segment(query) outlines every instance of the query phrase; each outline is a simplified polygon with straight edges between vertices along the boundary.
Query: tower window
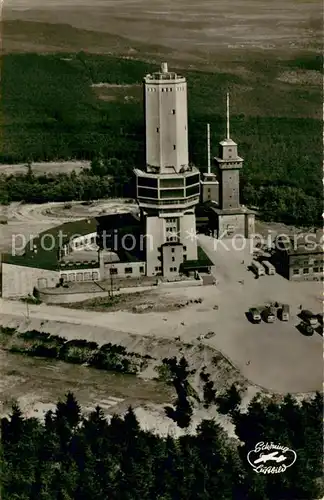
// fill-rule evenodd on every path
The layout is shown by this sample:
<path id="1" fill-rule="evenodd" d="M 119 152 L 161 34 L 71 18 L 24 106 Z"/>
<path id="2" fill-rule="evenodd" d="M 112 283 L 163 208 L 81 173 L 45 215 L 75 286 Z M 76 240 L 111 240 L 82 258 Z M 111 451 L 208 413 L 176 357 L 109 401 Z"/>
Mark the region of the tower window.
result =
<path id="1" fill-rule="evenodd" d="M 227 150 L 230 152 L 232 152 L 232 149 L 230 148 Z"/>
<path id="2" fill-rule="evenodd" d="M 159 133 L 159 127 L 156 128 L 157 133 Z"/>
<path id="3" fill-rule="evenodd" d="M 172 109 L 172 114 L 175 115 L 175 109 Z"/>
<path id="4" fill-rule="evenodd" d="M 176 145 L 173 145 L 173 150 L 176 150 Z"/>
<path id="5" fill-rule="evenodd" d="M 174 262 L 175 261 L 175 257 L 172 257 L 172 261 Z"/>

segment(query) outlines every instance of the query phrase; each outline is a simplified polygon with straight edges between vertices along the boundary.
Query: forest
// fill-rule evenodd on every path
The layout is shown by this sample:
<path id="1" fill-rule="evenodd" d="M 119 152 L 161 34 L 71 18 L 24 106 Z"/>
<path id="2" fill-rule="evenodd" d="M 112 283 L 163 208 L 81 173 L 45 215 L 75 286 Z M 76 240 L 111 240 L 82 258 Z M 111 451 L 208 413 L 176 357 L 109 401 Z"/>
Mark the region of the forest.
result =
<path id="1" fill-rule="evenodd" d="M 270 398 L 266 403 L 262 403 L 255 397 L 248 406 L 247 412 L 233 411 L 232 418 L 239 441 L 229 437 L 215 420 L 202 420 L 195 435 L 185 434 L 180 437 L 163 437 L 141 429 L 133 409 L 129 408 L 124 416 L 115 416 L 107 420 L 101 408 L 97 407 L 87 416 L 82 415 L 81 408 L 73 394 L 68 393 L 64 400 L 58 402 L 55 409 L 46 413 L 44 422 L 33 417 L 25 417 L 17 404 L 13 404 L 10 415 L 1 419 L 0 479 L 2 500 L 68 500 L 72 499 L 81 500 L 216 500 L 301 500 L 318 498 L 323 495 L 322 396 L 318 393 L 311 399 L 300 404 L 289 394 L 279 403 Z M 296 462 L 282 474 L 256 474 L 247 461 L 247 454 L 259 441 L 284 445 L 297 452 Z"/>
<path id="2" fill-rule="evenodd" d="M 138 96 L 138 88 L 127 87 L 130 95 L 121 94 L 110 89 L 108 95 L 98 96 L 92 85 L 102 82 L 114 85 L 135 86 L 141 83 L 144 75 L 157 67 L 145 62 L 102 55 L 94 55 L 80 52 L 63 56 L 59 54 L 7 54 L 3 56 L 2 75 L 2 95 L 0 173 L 2 163 L 26 163 L 26 175 L 5 177 L 0 175 L 0 204 L 15 201 L 34 202 L 84 200 L 117 195 L 131 196 L 134 189 L 133 167 L 142 167 L 145 163 L 143 101 Z M 294 88 L 284 89 L 271 83 L 269 67 L 266 80 L 247 81 L 245 77 L 233 74 L 184 71 L 188 84 L 189 140 L 191 161 L 204 171 L 207 162 L 206 145 L 206 122 L 211 125 L 212 154 L 217 155 L 218 142 L 225 136 L 224 96 L 227 89 L 233 89 L 239 108 L 234 110 L 231 117 L 232 138 L 239 144 L 239 154 L 245 159 L 241 179 L 241 197 L 243 203 L 259 207 L 261 216 L 266 219 L 307 226 L 321 225 L 322 201 L 321 167 L 322 157 L 321 120 L 304 115 L 305 102 L 313 107 L 316 102 L 320 105 L 320 89 Z M 73 159 L 92 160 L 95 164 L 90 173 L 53 175 L 34 177 L 28 165 L 36 161 L 72 160 Z M 291 68 L 304 68 L 321 71 L 321 58 L 309 56 L 307 60 L 299 59 L 290 62 Z M 248 82 L 254 90 L 249 93 L 251 101 L 237 89 L 245 89 Z M 255 102 L 261 103 L 256 114 L 254 107 Z M 262 74 L 266 68 L 260 67 L 258 71 Z"/>

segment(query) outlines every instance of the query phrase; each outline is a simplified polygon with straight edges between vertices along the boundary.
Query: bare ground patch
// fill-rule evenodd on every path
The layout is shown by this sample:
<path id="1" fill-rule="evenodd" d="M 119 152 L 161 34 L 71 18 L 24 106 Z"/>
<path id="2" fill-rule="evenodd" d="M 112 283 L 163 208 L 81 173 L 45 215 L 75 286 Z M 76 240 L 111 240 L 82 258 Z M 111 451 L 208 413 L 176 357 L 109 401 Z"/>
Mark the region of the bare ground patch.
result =
<path id="1" fill-rule="evenodd" d="M 90 30 L 116 37 L 119 43 L 114 42 L 114 46 L 118 51 L 118 45 L 126 48 L 126 40 L 132 46 L 155 43 L 163 47 L 181 52 L 214 53 L 221 48 L 258 48 L 264 50 L 278 47 L 287 49 L 320 47 L 322 26 L 318 14 L 319 2 L 298 2 L 287 0 L 283 3 L 277 0 L 270 4 L 264 0 L 256 2 L 251 0 L 242 3 L 240 0 L 198 3 L 193 0 L 179 0 L 172 2 L 140 0 L 122 2 L 116 1 L 106 2 L 95 0 L 90 5 L 83 0 L 75 2 L 65 2 L 63 7 L 59 1 L 45 5 L 37 0 L 14 0 L 4 10 L 4 19 L 9 20 L 16 19 L 56 24 L 64 23 L 67 31 L 68 25 L 81 30 Z M 37 34 L 37 42 L 50 45 L 54 43 L 50 37 L 45 37 L 41 32 Z M 82 37 L 74 37 L 74 44 L 82 45 Z M 104 45 L 98 36 L 92 45 Z M 63 36 L 61 40 L 56 40 L 56 46 L 64 45 Z M 28 41 L 21 38 L 23 32 L 20 31 L 21 46 Z M 65 45 L 68 44 L 69 32 L 65 36 Z M 35 34 L 31 34 L 29 44 L 35 39 Z M 80 48 L 90 49 L 89 45 L 84 45 Z M 108 39 L 106 45 L 109 51 Z M 16 36 L 16 42 L 20 39 Z"/>
<path id="2" fill-rule="evenodd" d="M 219 352 L 208 346 L 197 343 L 183 343 L 166 339 L 149 338 L 131 334 L 124 334 L 117 342 L 131 352 L 136 352 L 141 355 L 150 354 L 151 357 L 147 366 L 139 376 L 116 375 L 112 373 L 58 361 L 15 355 L 0 349 L 0 358 L 2 370 L 2 378 L 0 384 L 0 397 L 3 403 L 1 414 L 9 412 L 10 405 L 14 400 L 18 401 L 25 413 L 29 415 L 42 418 L 47 410 L 53 408 L 54 403 L 68 391 L 72 391 L 79 401 L 84 412 L 91 411 L 98 403 L 107 415 L 122 414 L 130 404 L 136 409 L 136 413 L 142 426 L 160 434 L 178 434 L 183 432 L 165 415 L 164 405 L 173 403 L 176 396 L 173 387 L 166 384 L 164 378 L 160 379 L 157 369 L 164 357 L 185 357 L 194 373 L 189 380 L 193 393 L 194 416 L 188 432 L 194 432 L 197 425 L 203 418 L 215 418 L 227 431 L 231 436 L 235 437 L 234 428 L 230 418 L 219 413 L 215 405 L 205 408 L 203 402 L 203 383 L 200 374 L 204 369 L 209 375 L 219 396 L 235 382 L 242 395 L 241 409 L 246 408 L 252 398 L 259 393 L 261 398 L 274 397 L 277 402 L 284 396 L 266 391 L 249 382 L 231 362 Z M 2 324 L 14 326 L 21 332 L 33 329 L 50 333 L 63 335 L 68 339 L 83 336 L 82 328 L 57 322 L 21 321 L 7 317 Z M 111 340 L 111 332 L 106 328 L 106 343 Z M 305 395 L 298 394 L 298 399 L 304 399 Z"/>
<path id="3" fill-rule="evenodd" d="M 192 299 L 187 299 L 182 296 L 167 295 L 159 291 L 136 292 L 127 294 L 109 296 L 109 284 L 107 281 L 107 297 L 97 298 L 75 303 L 67 304 L 60 304 L 64 307 L 75 309 L 103 312 L 108 310 L 112 312 L 115 311 L 127 311 L 140 314 L 144 314 L 150 312 L 168 312 L 182 309 L 196 303 L 196 304 L 203 300 L 198 298 Z"/>
<path id="4" fill-rule="evenodd" d="M 97 84 L 92 84 L 91 86 L 95 94 L 99 99 L 110 102 L 113 101 L 125 102 L 132 101 L 136 101 L 138 102 L 142 100 L 142 85 L 137 84 L 131 85 L 122 85 L 103 83 L 99 83 Z"/>
<path id="5" fill-rule="evenodd" d="M 281 74 L 277 79 L 282 82 L 291 84 L 306 85 L 310 85 L 319 86 L 322 84 L 323 78 L 322 74 L 320 72 L 312 70 L 301 70 L 297 71 L 286 71 Z"/>

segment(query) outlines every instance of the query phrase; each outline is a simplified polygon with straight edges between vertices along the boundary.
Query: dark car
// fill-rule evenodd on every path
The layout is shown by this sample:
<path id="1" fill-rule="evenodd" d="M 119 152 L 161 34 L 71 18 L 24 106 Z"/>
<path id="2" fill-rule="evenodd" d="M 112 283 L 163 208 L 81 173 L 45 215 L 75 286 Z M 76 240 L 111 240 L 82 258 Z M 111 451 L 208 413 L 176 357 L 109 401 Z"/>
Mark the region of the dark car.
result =
<path id="1" fill-rule="evenodd" d="M 256 308 L 251 308 L 249 311 L 250 316 L 253 322 L 255 323 L 259 323 L 261 322 L 261 318 L 260 311 Z"/>
<path id="2" fill-rule="evenodd" d="M 316 326 L 318 322 L 318 319 L 315 314 L 308 310 L 302 310 L 300 314 L 301 319 L 305 322 L 306 322 L 311 326 Z"/>
<path id="3" fill-rule="evenodd" d="M 314 330 L 312 326 L 308 323 L 304 321 L 300 323 L 299 328 L 301 332 L 305 335 L 306 335 L 310 336 L 314 334 Z"/>

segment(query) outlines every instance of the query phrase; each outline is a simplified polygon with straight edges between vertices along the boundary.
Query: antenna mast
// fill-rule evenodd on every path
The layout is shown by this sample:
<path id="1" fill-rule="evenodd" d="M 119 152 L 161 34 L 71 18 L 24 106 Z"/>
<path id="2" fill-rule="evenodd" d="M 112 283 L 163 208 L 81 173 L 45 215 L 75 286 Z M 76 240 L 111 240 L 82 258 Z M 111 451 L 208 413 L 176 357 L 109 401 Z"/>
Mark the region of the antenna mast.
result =
<path id="1" fill-rule="evenodd" d="M 207 127 L 207 158 L 208 174 L 212 173 L 211 172 L 211 160 L 210 143 L 210 125 L 208 122 Z"/>
<path id="2" fill-rule="evenodd" d="M 230 139 L 230 135 L 229 120 L 229 93 L 227 92 L 227 103 L 226 122 L 227 133 L 226 135 L 227 139 Z"/>

